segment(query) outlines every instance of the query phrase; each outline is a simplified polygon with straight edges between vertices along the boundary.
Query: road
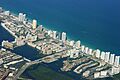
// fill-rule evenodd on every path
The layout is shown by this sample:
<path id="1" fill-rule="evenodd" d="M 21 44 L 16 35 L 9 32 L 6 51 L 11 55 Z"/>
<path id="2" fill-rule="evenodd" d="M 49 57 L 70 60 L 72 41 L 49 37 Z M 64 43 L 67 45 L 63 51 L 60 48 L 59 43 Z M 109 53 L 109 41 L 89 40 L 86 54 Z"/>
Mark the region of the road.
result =
<path id="1" fill-rule="evenodd" d="M 30 66 L 36 64 L 41 63 L 43 61 L 41 59 L 37 59 L 39 60 L 32 61 L 28 63 L 27 63 L 21 67 L 21 68 L 17 73 L 13 79 L 13 80 L 17 80 L 22 73 Z"/>
<path id="2" fill-rule="evenodd" d="M 30 66 L 32 65 L 41 63 L 42 61 L 45 57 L 44 58 L 38 59 L 34 61 L 29 62 L 22 66 L 21 69 L 19 69 L 14 78 L 13 79 L 13 80 L 17 80 L 22 73 Z M 65 51 L 65 50 L 61 51 L 57 53 L 58 54 Z M 49 56 L 51 56 L 50 54 Z M 54 53 L 54 55 L 55 55 L 55 54 Z"/>

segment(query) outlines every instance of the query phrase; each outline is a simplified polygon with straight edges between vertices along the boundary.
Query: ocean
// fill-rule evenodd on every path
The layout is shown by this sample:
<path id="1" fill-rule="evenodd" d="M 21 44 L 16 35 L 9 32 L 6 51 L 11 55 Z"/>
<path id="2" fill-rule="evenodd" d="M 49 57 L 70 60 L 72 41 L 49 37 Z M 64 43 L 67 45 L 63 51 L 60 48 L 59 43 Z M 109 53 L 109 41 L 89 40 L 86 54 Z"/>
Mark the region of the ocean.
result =
<path id="1" fill-rule="evenodd" d="M 20 12 L 26 13 L 28 18 L 32 19 L 36 19 L 40 22 L 38 23 L 41 24 L 45 27 L 49 29 L 55 30 L 61 32 L 65 31 L 70 39 L 77 40 L 81 40 L 82 44 L 83 44 L 91 48 L 96 49 L 98 48 L 103 51 L 109 51 L 117 55 L 120 55 L 120 31 L 119 33 L 120 27 L 120 0 L 0 0 L 0 6 L 7 10 L 9 10 L 17 14 Z M 3 30 L 0 26 L 0 41 L 3 39 L 7 39 L 5 38 L 12 40 L 7 34 L 1 35 L 3 34 L 2 32 Z"/>

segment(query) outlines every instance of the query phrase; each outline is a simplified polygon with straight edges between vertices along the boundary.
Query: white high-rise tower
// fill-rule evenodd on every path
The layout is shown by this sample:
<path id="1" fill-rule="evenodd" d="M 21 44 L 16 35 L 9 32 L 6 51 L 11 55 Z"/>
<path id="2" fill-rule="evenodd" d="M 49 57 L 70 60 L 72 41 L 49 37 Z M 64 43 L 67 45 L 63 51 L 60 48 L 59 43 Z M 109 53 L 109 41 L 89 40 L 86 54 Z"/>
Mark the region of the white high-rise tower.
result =
<path id="1" fill-rule="evenodd" d="M 100 58 L 103 60 L 105 60 L 105 52 L 101 52 L 101 54 Z"/>
<path id="2" fill-rule="evenodd" d="M 110 52 L 106 52 L 105 55 L 105 62 L 109 62 L 110 54 Z"/>
<path id="3" fill-rule="evenodd" d="M 81 46 L 81 51 L 84 52 L 85 46 Z"/>
<path id="4" fill-rule="evenodd" d="M 70 46 L 74 46 L 74 42 L 76 41 L 73 40 L 71 41 L 70 42 Z"/>
<path id="5" fill-rule="evenodd" d="M 56 39 L 57 35 L 57 31 L 53 31 L 53 38 Z"/>
<path id="6" fill-rule="evenodd" d="M 89 49 L 88 54 L 92 55 L 92 49 Z"/>
<path id="7" fill-rule="evenodd" d="M 76 48 L 80 48 L 81 43 L 79 39 L 75 44 Z"/>
<path id="8" fill-rule="evenodd" d="M 96 57 L 99 58 L 100 56 L 100 50 L 98 48 L 96 51 Z"/>
<path id="9" fill-rule="evenodd" d="M 37 20 L 34 19 L 32 23 L 33 30 L 34 29 L 36 29 L 37 25 Z"/>
<path id="10" fill-rule="evenodd" d="M 10 11 L 5 11 L 4 14 L 8 16 L 10 15 Z"/>
<path id="11" fill-rule="evenodd" d="M 19 14 L 18 19 L 21 23 L 22 22 L 25 20 L 26 16 L 26 14 L 20 13 Z"/>
<path id="12" fill-rule="evenodd" d="M 115 54 L 111 54 L 110 56 L 110 60 L 109 63 L 113 65 L 114 63 Z"/>
<path id="13" fill-rule="evenodd" d="M 66 38 L 66 33 L 64 32 L 62 32 L 62 38 L 61 38 L 63 42 L 65 42 L 67 37 Z"/>
<path id="14" fill-rule="evenodd" d="M 86 55 L 88 53 L 88 49 L 90 48 L 86 47 L 85 50 Z"/>
<path id="15" fill-rule="evenodd" d="M 119 67 L 120 61 L 120 56 L 116 56 L 115 59 L 114 65 L 117 67 Z"/>

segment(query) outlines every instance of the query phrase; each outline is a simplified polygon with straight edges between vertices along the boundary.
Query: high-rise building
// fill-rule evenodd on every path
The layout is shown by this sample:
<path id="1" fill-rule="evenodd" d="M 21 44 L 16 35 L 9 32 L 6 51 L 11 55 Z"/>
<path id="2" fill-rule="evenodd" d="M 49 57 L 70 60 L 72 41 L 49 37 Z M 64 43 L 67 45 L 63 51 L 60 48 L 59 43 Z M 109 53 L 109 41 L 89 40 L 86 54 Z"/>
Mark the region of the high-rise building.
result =
<path id="1" fill-rule="evenodd" d="M 105 55 L 105 62 L 109 62 L 110 54 L 110 52 L 106 52 Z"/>
<path id="2" fill-rule="evenodd" d="M 19 13 L 18 20 L 21 21 L 22 21 L 23 13 Z"/>
<path id="3" fill-rule="evenodd" d="M 85 45 L 81 46 L 81 51 L 84 52 L 85 46 L 83 46 Z"/>
<path id="4" fill-rule="evenodd" d="M 110 59 L 109 63 L 113 65 L 114 64 L 114 60 L 115 54 L 112 54 L 110 55 Z"/>
<path id="5" fill-rule="evenodd" d="M 92 49 L 89 49 L 88 54 L 92 55 Z"/>
<path id="6" fill-rule="evenodd" d="M 76 41 L 73 40 L 71 41 L 70 42 L 70 46 L 74 46 L 74 42 Z"/>
<path id="7" fill-rule="evenodd" d="M 88 49 L 90 48 L 86 47 L 85 50 L 86 55 L 88 53 Z"/>
<path id="8" fill-rule="evenodd" d="M 100 50 L 98 48 L 96 51 L 96 57 L 99 58 L 100 56 Z"/>
<path id="9" fill-rule="evenodd" d="M 105 60 L 105 52 L 101 52 L 101 54 L 100 58 L 103 60 Z"/>
<path id="10" fill-rule="evenodd" d="M 23 22 L 26 18 L 26 14 L 23 14 Z"/>
<path id="11" fill-rule="evenodd" d="M 80 48 L 81 42 L 79 41 L 78 40 L 75 44 L 76 48 Z"/>
<path id="12" fill-rule="evenodd" d="M 115 59 L 114 65 L 117 67 L 119 67 L 120 61 L 120 56 L 116 56 Z"/>
<path id="13" fill-rule="evenodd" d="M 65 42 L 67 37 L 66 38 L 66 33 L 64 32 L 62 32 L 62 38 L 61 38 L 63 42 Z"/>
<path id="14" fill-rule="evenodd" d="M 5 11 L 4 14 L 8 16 L 10 15 L 10 11 Z"/>
<path id="15" fill-rule="evenodd" d="M 40 31 L 44 30 L 43 29 L 43 25 L 39 25 L 37 29 Z"/>
<path id="16" fill-rule="evenodd" d="M 53 31 L 53 38 L 56 39 L 57 35 L 57 31 Z"/>
<path id="17" fill-rule="evenodd" d="M 33 30 L 34 29 L 36 29 L 37 25 L 37 20 L 34 19 L 32 23 Z"/>
<path id="18" fill-rule="evenodd" d="M 26 14 L 20 13 L 19 14 L 18 19 L 21 23 L 22 22 L 25 20 L 26 16 Z"/>
<path id="19" fill-rule="evenodd" d="M 61 37 L 61 33 L 58 33 L 58 38 L 60 41 Z"/>

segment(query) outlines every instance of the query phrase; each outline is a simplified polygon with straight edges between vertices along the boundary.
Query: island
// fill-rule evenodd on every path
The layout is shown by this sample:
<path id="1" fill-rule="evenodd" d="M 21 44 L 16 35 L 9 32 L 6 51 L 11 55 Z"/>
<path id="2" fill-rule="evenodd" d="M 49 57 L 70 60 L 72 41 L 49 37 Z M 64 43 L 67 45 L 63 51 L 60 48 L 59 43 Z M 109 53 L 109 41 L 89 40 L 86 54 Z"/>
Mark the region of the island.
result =
<path id="1" fill-rule="evenodd" d="M 85 46 L 86 45 L 82 45 L 80 40 L 76 41 L 68 39 L 67 38 L 67 33 L 65 32 L 59 32 L 52 30 L 46 29 L 48 28 L 43 27 L 43 25 L 39 25 L 37 24 L 37 20 L 33 19 L 34 20 L 30 20 L 26 18 L 26 14 L 22 13 L 20 13 L 17 15 L 14 14 L 9 11 L 4 10 L 1 6 L 0 9 L 0 18 L 1 26 L 5 29 L 12 35 L 14 36 L 15 40 L 11 42 L 10 42 L 7 40 L 3 40 L 1 45 L 2 47 L 0 51 L 1 55 L 0 53 L 0 78 L 2 80 L 8 80 L 8 78 L 12 80 L 22 79 L 20 77 L 23 72 L 30 67 L 35 65 L 38 64 L 44 64 L 42 63 L 48 64 L 61 60 L 62 62 L 62 67 L 59 68 L 61 72 L 71 73 L 69 72 L 71 72 L 75 74 L 76 75 L 82 76 L 83 78 L 92 80 L 93 79 L 103 78 L 110 77 L 114 77 L 115 75 L 120 73 L 120 56 L 118 56 L 114 54 L 112 54 L 108 51 L 101 51 L 100 49 L 94 50 Z M 24 45 L 28 45 L 32 47 L 37 49 L 40 53 L 38 54 L 42 55 L 40 54 L 44 55 L 38 59 L 34 60 L 30 60 L 20 55 L 17 55 L 11 51 L 18 47 Z M 46 67 L 41 66 L 41 70 L 43 67 L 43 69 Z M 64 78 L 64 75 L 60 75 L 58 76 L 63 76 Z M 68 76 L 67 79 L 69 79 L 70 80 Z M 48 72 L 50 71 L 49 69 Z"/>

